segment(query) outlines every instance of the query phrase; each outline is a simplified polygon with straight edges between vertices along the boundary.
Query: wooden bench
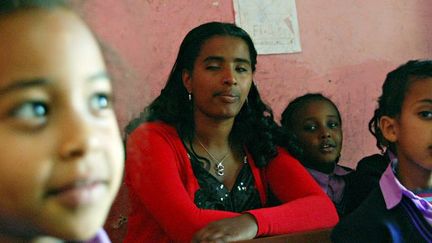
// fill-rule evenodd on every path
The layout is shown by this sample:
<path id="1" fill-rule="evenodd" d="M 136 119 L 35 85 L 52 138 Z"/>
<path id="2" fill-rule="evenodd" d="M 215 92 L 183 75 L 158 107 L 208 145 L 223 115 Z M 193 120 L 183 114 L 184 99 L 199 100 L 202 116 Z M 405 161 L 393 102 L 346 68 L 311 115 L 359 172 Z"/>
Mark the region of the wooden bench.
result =
<path id="1" fill-rule="evenodd" d="M 322 243 L 331 243 L 330 236 L 332 228 L 328 229 L 297 233 L 281 235 L 268 237 L 259 238 L 251 240 L 241 241 L 237 241 L 237 243 L 311 243 L 315 242 Z"/>

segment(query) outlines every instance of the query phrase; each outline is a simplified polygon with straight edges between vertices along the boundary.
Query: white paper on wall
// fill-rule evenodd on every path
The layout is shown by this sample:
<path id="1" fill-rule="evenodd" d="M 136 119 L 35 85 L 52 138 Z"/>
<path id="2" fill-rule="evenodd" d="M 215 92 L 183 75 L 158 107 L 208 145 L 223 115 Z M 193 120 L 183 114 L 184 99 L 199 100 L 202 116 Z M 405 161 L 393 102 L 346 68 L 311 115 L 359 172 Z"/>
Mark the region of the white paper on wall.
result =
<path id="1" fill-rule="evenodd" d="M 241 27 L 249 33 L 253 39 L 256 48 L 259 54 L 268 54 L 291 53 L 300 52 L 301 50 L 298 23 L 296 9 L 295 0 L 233 0 L 236 24 Z"/>

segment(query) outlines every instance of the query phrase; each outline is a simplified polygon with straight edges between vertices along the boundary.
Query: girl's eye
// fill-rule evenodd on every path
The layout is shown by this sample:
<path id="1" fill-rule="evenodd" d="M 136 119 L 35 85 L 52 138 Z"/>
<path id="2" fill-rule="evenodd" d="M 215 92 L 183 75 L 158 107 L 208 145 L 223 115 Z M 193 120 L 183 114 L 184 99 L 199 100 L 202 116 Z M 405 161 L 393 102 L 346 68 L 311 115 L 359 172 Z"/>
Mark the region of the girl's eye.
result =
<path id="1" fill-rule="evenodd" d="M 107 94 L 99 93 L 97 93 L 90 98 L 90 107 L 92 111 L 102 111 L 100 110 L 110 109 L 112 105 L 112 101 L 111 97 Z"/>
<path id="2" fill-rule="evenodd" d="M 32 128 L 36 128 L 42 126 L 46 123 L 48 119 L 49 109 L 48 105 L 42 101 L 27 101 L 20 105 L 16 108 L 11 111 L 11 117 L 17 121 L 25 127 Z"/>
<path id="3" fill-rule="evenodd" d="M 337 122 L 329 122 L 328 125 L 329 128 L 335 128 L 339 127 L 339 123 Z"/>
<path id="4" fill-rule="evenodd" d="M 422 111 L 418 113 L 421 118 L 428 119 L 432 119 L 432 111 Z"/>
<path id="5" fill-rule="evenodd" d="M 45 118 L 48 114 L 48 107 L 44 102 L 38 101 L 28 101 L 30 102 L 26 102 L 18 107 L 18 108 L 14 109 L 12 113 L 15 117 L 22 119 L 28 120 L 33 119 L 40 119 Z"/>
<path id="6" fill-rule="evenodd" d="M 317 129 L 316 125 L 308 124 L 310 125 L 306 125 L 302 128 L 306 131 L 310 131 L 308 132 L 315 131 Z"/>

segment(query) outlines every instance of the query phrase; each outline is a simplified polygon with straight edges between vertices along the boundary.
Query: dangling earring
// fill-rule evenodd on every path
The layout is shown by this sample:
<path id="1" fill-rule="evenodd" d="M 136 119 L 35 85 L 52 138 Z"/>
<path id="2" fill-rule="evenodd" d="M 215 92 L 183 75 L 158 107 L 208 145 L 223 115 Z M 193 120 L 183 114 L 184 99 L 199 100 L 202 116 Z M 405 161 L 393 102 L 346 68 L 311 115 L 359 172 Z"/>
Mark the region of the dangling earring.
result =
<path id="1" fill-rule="evenodd" d="M 192 100 L 192 96 L 191 93 L 188 93 L 188 98 L 190 102 Z"/>

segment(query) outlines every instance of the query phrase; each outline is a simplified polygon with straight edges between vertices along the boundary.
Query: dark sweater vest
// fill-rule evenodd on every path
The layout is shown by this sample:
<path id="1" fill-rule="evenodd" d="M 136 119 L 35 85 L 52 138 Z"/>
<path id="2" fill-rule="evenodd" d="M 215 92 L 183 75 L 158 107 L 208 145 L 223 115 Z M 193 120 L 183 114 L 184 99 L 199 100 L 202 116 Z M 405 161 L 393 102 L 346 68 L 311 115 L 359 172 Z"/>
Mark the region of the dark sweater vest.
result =
<path id="1" fill-rule="evenodd" d="M 408 242 L 432 242 L 432 227 L 424 218 L 420 212 L 409 198 L 403 196 L 402 201 L 395 207 L 388 211 L 380 188 L 376 188 L 368 197 L 357 210 L 340 221 L 333 231 L 331 236 L 332 242 L 393 242 L 397 243 Z"/>

